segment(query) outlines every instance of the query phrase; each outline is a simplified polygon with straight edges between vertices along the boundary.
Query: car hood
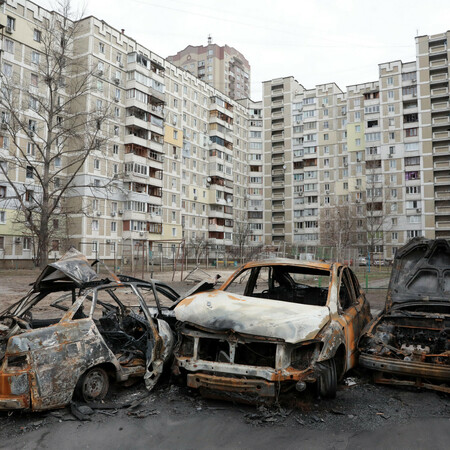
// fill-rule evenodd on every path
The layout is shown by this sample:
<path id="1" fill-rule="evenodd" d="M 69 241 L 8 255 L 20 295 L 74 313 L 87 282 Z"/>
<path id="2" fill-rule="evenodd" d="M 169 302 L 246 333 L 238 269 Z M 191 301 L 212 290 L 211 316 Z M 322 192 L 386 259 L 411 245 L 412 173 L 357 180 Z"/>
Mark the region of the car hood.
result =
<path id="1" fill-rule="evenodd" d="M 450 247 L 449 242 L 443 239 L 430 240 L 422 238 L 415 238 L 398 250 L 393 263 L 386 304 L 387 309 L 410 302 L 421 302 L 441 301 L 450 302 Z"/>
<path id="2" fill-rule="evenodd" d="M 239 333 L 283 340 L 289 343 L 296 343 L 306 340 L 313 339 L 329 320 L 330 316 L 328 307 L 297 304 L 274 300 L 248 297 L 216 290 L 211 292 L 194 295 L 181 301 L 175 309 L 175 314 L 178 321 L 190 323 L 211 330 L 221 331 L 232 330 Z"/>

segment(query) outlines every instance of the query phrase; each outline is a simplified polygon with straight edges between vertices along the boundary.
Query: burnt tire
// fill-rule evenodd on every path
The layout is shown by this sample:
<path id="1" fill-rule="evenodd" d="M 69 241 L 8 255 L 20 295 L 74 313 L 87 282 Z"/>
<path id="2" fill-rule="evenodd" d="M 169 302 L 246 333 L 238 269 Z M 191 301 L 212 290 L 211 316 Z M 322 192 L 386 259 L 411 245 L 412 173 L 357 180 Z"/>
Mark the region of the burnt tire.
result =
<path id="1" fill-rule="evenodd" d="M 102 367 L 93 367 L 85 372 L 81 377 L 77 384 L 76 391 L 78 397 L 86 402 L 94 402 L 103 400 L 107 395 L 109 388 L 109 378 L 107 373 Z"/>
<path id="2" fill-rule="evenodd" d="M 320 397 L 325 398 L 332 399 L 336 397 L 337 388 L 338 380 L 335 359 L 330 359 L 323 362 L 322 365 L 324 368 L 323 372 L 317 382 L 317 393 Z"/>

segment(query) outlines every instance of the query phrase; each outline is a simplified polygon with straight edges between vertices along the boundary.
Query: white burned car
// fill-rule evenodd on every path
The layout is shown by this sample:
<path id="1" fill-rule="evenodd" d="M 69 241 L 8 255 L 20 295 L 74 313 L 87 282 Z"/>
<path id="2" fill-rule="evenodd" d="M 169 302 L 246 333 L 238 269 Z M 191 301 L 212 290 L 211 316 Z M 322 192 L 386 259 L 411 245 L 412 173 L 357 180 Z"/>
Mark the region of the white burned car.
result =
<path id="1" fill-rule="evenodd" d="M 357 343 L 361 331 L 371 318 L 369 306 L 356 277 L 348 267 L 338 263 L 302 262 L 286 259 L 249 263 L 238 269 L 220 289 L 187 297 L 176 306 L 175 313 L 178 322 L 179 342 L 175 349 L 175 374 L 187 374 L 187 384 L 191 387 L 198 388 L 206 395 L 237 398 L 274 397 L 280 392 L 295 388 L 299 391 L 305 390 L 307 383 L 315 384 L 321 397 L 334 397 L 339 379 L 357 363 Z"/>

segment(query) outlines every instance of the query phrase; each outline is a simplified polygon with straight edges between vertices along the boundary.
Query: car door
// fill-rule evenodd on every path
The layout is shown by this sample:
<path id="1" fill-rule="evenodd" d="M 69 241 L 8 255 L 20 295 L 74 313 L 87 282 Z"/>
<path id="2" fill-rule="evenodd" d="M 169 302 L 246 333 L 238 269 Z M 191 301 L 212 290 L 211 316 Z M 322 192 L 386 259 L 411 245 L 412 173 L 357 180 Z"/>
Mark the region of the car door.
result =
<path id="1" fill-rule="evenodd" d="M 350 272 L 347 267 L 343 267 L 340 273 L 339 306 L 341 321 L 343 321 L 347 353 L 347 370 L 354 366 L 357 360 L 356 356 L 357 344 L 360 332 L 359 316 L 361 309 L 361 304 L 357 302 L 356 295 Z"/>

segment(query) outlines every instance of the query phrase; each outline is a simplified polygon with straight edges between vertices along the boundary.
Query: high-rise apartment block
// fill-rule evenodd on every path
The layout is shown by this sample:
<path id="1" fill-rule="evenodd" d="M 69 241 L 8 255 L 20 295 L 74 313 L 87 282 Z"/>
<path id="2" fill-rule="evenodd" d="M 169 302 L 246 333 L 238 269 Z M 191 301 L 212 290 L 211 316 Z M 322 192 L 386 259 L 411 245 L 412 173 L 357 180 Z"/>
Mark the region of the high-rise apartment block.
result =
<path id="1" fill-rule="evenodd" d="M 308 252 L 323 246 L 344 245 L 363 255 L 372 252 L 391 259 L 396 249 L 415 236 L 450 238 L 450 117 L 448 40 L 450 33 L 416 37 L 417 59 L 411 62 L 393 61 L 379 65 L 379 80 L 348 86 L 345 93 L 334 82 L 307 89 L 290 76 L 264 82 L 261 101 L 249 100 L 250 67 L 242 54 L 226 46 L 189 47 L 167 60 L 94 16 L 80 20 L 73 46 L 73 58 L 79 58 L 93 72 L 92 89 L 85 94 L 82 107 L 94 115 L 107 106 L 112 112 L 101 126 L 102 145 L 91 153 L 73 181 L 80 187 L 64 201 L 79 206 L 79 211 L 63 223 L 53 223 L 51 257 L 57 257 L 64 246 L 72 244 L 91 257 L 125 262 L 148 252 L 173 258 L 180 243 L 208 242 L 211 252 L 220 258 L 228 248 L 240 244 Z M 17 76 L 32 94 L 47 95 L 39 87 L 37 67 L 42 49 L 37 32 L 53 14 L 29 0 L 0 1 L 2 95 L 6 95 L 5 77 Z M 25 264 L 34 258 L 33 236 L 16 224 L 17 210 L 13 189 L 4 174 L 0 171 L 0 265 Z M 14 184 L 26 193 L 32 191 L 39 165 L 12 170 L 9 162 L 17 153 L 8 131 L 8 110 L 0 106 L 0 163 Z M 32 152 L 29 133 L 43 128 L 28 98 L 22 113 L 35 128 L 18 133 L 17 145 Z M 60 162 L 55 160 L 52 170 L 58 170 Z"/>
<path id="2" fill-rule="evenodd" d="M 207 46 L 194 46 L 190 45 L 175 55 L 167 57 L 167 60 L 177 66 L 182 68 L 224 93 L 232 99 L 240 99 L 250 97 L 250 78 L 251 72 L 249 63 L 245 57 L 236 49 L 227 45 L 221 46 L 212 43 L 209 37 Z"/>

